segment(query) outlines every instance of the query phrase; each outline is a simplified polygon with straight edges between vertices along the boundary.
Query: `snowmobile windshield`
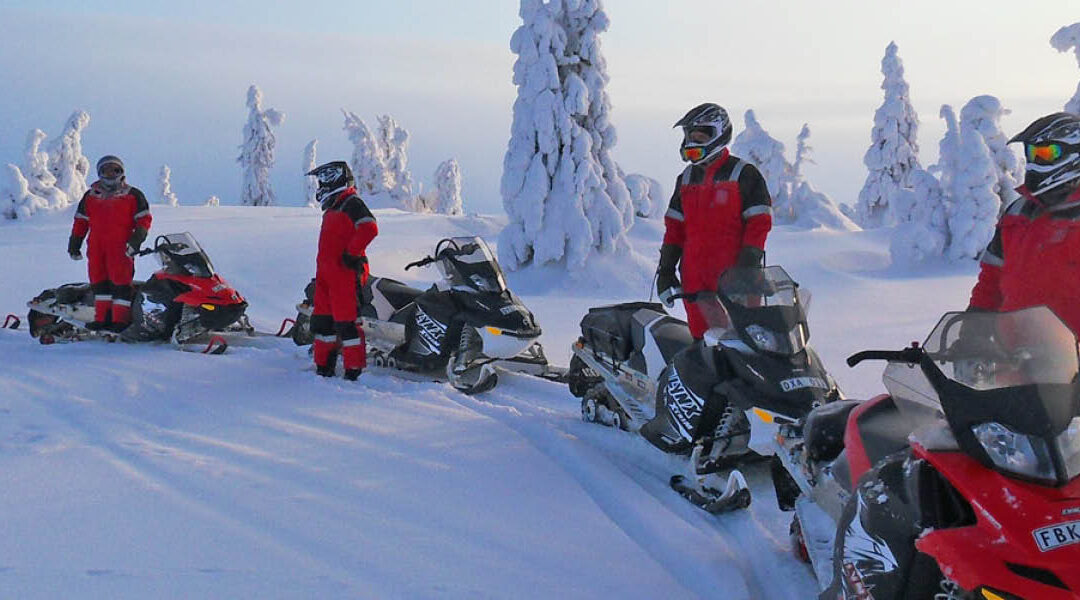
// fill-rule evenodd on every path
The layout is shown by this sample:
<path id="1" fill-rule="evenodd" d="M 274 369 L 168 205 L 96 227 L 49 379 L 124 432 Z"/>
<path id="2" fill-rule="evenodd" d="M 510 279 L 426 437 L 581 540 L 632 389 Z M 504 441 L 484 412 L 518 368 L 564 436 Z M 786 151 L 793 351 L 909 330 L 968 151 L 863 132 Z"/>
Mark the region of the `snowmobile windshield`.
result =
<path id="1" fill-rule="evenodd" d="M 209 258 L 198 243 L 189 232 L 160 235 L 155 242 L 156 254 L 164 270 L 170 274 L 185 275 L 202 278 L 208 278 L 213 276 L 215 272 Z"/>
<path id="2" fill-rule="evenodd" d="M 437 246 L 435 256 L 439 259 L 438 264 L 443 276 L 453 289 L 500 294 L 508 289 L 501 269 L 487 244 L 480 237 L 456 237 L 442 240 Z"/>
<path id="3" fill-rule="evenodd" d="M 729 317 L 731 325 L 742 339 L 760 351 L 783 355 L 794 355 L 805 349 L 809 336 L 805 311 L 797 285 L 781 266 L 763 267 L 737 267 L 727 270 L 721 277 L 718 284 L 717 299 L 723 308 L 723 317 Z M 713 309 L 710 314 L 721 316 L 721 312 Z M 729 327 L 726 323 L 718 323 L 714 326 Z M 707 321 L 711 318 L 705 312 Z"/>
<path id="4" fill-rule="evenodd" d="M 1048 307 L 1040 306 L 1012 312 L 974 312 L 948 313 L 941 319 L 923 345 L 927 353 L 946 377 L 975 390 L 985 390 L 1034 385 L 1071 384 L 1078 373 L 1077 339 L 1070 329 Z"/>

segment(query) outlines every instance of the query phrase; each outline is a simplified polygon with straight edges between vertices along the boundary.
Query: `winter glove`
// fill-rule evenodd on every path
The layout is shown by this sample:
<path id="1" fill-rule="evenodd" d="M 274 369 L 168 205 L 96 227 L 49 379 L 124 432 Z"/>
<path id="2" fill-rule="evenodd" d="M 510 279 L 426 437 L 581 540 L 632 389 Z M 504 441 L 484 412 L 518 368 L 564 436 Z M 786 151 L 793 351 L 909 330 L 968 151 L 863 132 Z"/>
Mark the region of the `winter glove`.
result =
<path id="1" fill-rule="evenodd" d="M 745 246 L 740 249 L 736 259 L 736 267 L 761 267 L 764 254 L 764 250 L 751 246 Z"/>
<path id="2" fill-rule="evenodd" d="M 659 298 L 669 309 L 674 303 L 674 296 L 683 293 L 680 282 L 675 271 L 682 254 L 682 248 L 672 244 L 661 245 L 660 254 L 660 259 L 657 270 L 656 284 Z"/>
<path id="3" fill-rule="evenodd" d="M 346 252 L 342 256 L 342 261 L 345 267 L 355 271 L 362 272 L 364 266 L 367 262 L 367 258 L 363 256 L 357 256 L 351 255 Z"/>
<path id="4" fill-rule="evenodd" d="M 68 250 L 69 257 L 73 260 L 82 260 L 83 256 L 81 251 L 81 247 L 84 239 L 73 235 L 69 237 Z"/>
<path id="5" fill-rule="evenodd" d="M 129 238 L 125 252 L 128 257 L 133 257 L 140 252 L 141 245 L 145 240 L 149 232 L 144 228 L 140 227 L 136 227 Z"/>

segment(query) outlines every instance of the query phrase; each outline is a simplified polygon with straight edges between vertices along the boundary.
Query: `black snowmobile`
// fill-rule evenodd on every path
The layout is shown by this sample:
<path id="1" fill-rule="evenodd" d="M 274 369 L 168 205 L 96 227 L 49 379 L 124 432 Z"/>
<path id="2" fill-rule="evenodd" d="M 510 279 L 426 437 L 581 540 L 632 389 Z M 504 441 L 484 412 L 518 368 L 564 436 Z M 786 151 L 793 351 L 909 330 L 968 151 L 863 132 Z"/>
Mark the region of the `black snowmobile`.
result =
<path id="1" fill-rule="evenodd" d="M 471 395 L 492 389 L 498 382 L 497 368 L 558 380 L 565 374 L 565 370 L 549 365 L 539 340 L 541 330 L 533 315 L 507 286 L 501 269 L 486 243 L 480 237 L 456 237 L 439 240 L 432 255 L 405 266 L 407 270 L 435 263 L 443 278 L 424 292 L 389 278 L 371 277 L 366 285 L 358 286 L 359 309 L 370 362 L 375 366 L 419 373 L 427 377 L 448 381 L 457 389 Z M 313 342 L 309 321 L 313 305 L 314 281 L 305 288 L 305 300 L 299 304 L 293 339 L 299 346 Z"/>
<path id="2" fill-rule="evenodd" d="M 121 332 L 92 331 L 85 328 L 94 316 L 94 294 L 89 283 L 71 283 L 45 290 L 27 303 L 29 308 L 28 321 L 31 335 L 44 344 L 92 339 L 134 342 L 171 341 L 183 349 L 189 344 L 207 344 L 203 352 L 219 354 L 225 351 L 228 344 L 225 334 L 238 332 L 249 336 L 255 333 L 246 315 L 247 301 L 215 272 L 209 258 L 191 234 L 186 232 L 157 236 L 153 247 L 142 250 L 138 255 L 155 254 L 162 266 L 147 281 L 133 281 L 135 289 L 131 324 Z"/>
<path id="3" fill-rule="evenodd" d="M 702 341 L 693 341 L 686 323 L 667 314 L 660 304 L 633 303 L 594 308 L 581 320 L 582 335 L 572 348 L 573 356 L 567 378 L 572 394 L 582 398 L 582 419 L 637 432 L 664 452 L 690 454 L 696 478 L 673 477 L 672 486 L 691 501 L 714 512 L 747 506 L 750 494 L 739 471 L 730 472 L 726 482 L 717 482 L 717 473 L 757 456 L 775 455 L 782 424 L 799 422 L 813 407 L 840 398 L 839 390 L 808 342 L 805 306 L 808 297 L 780 266 L 728 269 L 719 281 L 717 291 L 686 296 L 700 309 L 709 328 Z"/>

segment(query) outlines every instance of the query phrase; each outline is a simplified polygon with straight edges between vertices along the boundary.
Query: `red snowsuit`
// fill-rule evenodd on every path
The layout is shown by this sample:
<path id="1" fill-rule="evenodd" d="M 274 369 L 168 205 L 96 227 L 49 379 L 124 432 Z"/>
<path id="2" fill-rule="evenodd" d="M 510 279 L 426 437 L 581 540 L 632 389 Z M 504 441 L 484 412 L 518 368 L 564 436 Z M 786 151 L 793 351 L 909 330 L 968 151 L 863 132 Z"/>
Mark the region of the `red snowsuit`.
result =
<path id="1" fill-rule="evenodd" d="M 315 292 L 311 327 L 314 334 L 314 360 L 317 366 L 333 368 L 339 346 L 346 370 L 361 369 L 366 366 L 365 338 L 362 330 L 357 324 L 358 313 L 357 282 L 365 283 L 368 276 L 366 248 L 379 232 L 374 216 L 356 192 L 355 187 L 350 187 L 340 193 L 331 201 L 323 216 L 318 248 Z M 343 259 L 345 255 L 359 259 L 361 263 L 358 270 L 347 267 Z"/>
<path id="2" fill-rule="evenodd" d="M 999 221 L 993 238 L 980 258 L 981 266 L 978 280 L 972 291 L 969 307 L 995 311 L 1010 311 L 1045 304 L 1066 323 L 1074 333 L 1080 334 L 1080 189 L 1072 193 L 1063 203 L 1047 210 L 1024 186 L 1016 190 L 1024 196 L 1011 204 Z"/>
<path id="3" fill-rule="evenodd" d="M 740 250 L 747 245 L 763 251 L 767 235 L 771 228 L 771 201 L 764 178 L 753 165 L 730 154 L 726 148 L 715 159 L 705 164 L 688 166 L 676 181 L 675 190 L 665 217 L 665 233 L 663 244 L 681 247 L 680 275 L 683 291 L 688 294 L 706 290 L 715 290 L 721 274 L 735 264 Z M 695 339 L 700 339 L 709 326 L 695 304 L 684 301 L 690 330 Z"/>
<path id="4" fill-rule="evenodd" d="M 136 188 L 124 184 L 114 191 L 107 190 L 96 181 L 80 200 L 75 215 L 71 235 L 81 248 L 82 239 L 89 235 L 87 251 L 89 279 L 95 295 L 95 321 L 104 322 L 111 315 L 113 323 L 126 323 L 130 321 L 131 302 L 134 296 L 132 284 L 134 272 L 134 259 L 126 254 L 127 245 L 137 227 L 148 232 L 152 221 L 148 203 L 144 194 Z"/>

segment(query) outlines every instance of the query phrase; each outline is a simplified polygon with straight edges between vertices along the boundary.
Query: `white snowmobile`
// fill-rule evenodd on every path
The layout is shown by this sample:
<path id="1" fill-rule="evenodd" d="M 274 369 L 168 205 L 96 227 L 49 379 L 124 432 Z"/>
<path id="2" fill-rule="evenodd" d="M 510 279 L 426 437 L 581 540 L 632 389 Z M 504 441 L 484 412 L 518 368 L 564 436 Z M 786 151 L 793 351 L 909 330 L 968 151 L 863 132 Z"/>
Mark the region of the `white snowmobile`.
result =
<path id="1" fill-rule="evenodd" d="M 550 365 L 538 340 L 541 330 L 533 315 L 507 286 L 500 267 L 486 243 L 480 237 L 456 237 L 439 240 L 433 255 L 407 265 L 406 270 L 435 263 L 443 277 L 425 292 L 389 278 L 374 277 L 359 289 L 361 324 L 365 334 L 369 361 L 374 366 L 418 373 L 428 378 L 447 381 L 464 393 L 475 394 L 492 389 L 498 382 L 497 368 L 559 381 L 566 371 Z M 306 287 L 304 301 L 297 305 L 298 315 L 291 335 L 298 345 L 306 345 L 313 341 L 309 322 L 313 306 L 314 282 Z"/>

